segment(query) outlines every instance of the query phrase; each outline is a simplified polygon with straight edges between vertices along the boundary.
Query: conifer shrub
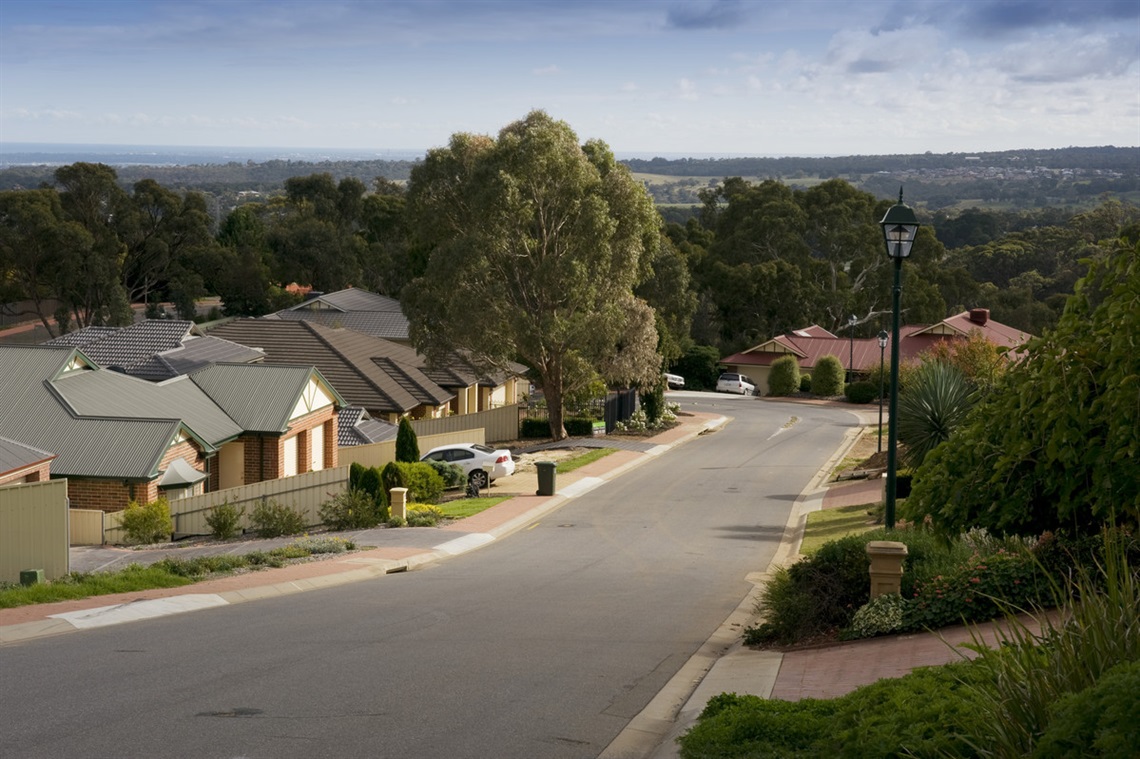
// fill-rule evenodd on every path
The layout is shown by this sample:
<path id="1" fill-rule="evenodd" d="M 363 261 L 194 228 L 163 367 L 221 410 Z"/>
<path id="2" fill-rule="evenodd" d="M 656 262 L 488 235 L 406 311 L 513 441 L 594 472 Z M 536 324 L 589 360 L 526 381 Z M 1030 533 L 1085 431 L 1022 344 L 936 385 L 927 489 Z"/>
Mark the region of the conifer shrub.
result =
<path id="1" fill-rule="evenodd" d="M 811 374 L 805 373 L 800 376 L 799 390 L 803 393 L 811 393 Z"/>
<path id="2" fill-rule="evenodd" d="M 825 355 L 816 362 L 812 374 L 812 394 L 819 396 L 828 397 L 843 395 L 844 387 L 844 370 L 838 358 L 832 355 Z"/>
<path id="3" fill-rule="evenodd" d="M 396 441 L 396 461 L 401 462 L 411 463 L 420 461 L 420 454 L 417 435 L 408 417 L 401 417 L 399 424 Z"/>
<path id="4" fill-rule="evenodd" d="M 794 356 L 786 355 L 777 359 L 772 363 L 769 378 L 769 394 L 773 396 L 790 396 L 800 388 L 800 375 L 798 362 Z"/>

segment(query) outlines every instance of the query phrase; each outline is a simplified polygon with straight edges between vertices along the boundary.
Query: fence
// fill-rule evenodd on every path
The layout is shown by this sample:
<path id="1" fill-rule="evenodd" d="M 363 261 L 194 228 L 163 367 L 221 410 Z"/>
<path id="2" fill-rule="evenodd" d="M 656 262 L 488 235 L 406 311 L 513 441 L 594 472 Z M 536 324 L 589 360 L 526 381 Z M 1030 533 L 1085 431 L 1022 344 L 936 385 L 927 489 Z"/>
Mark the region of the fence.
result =
<path id="1" fill-rule="evenodd" d="M 339 462 L 343 465 L 360 464 L 367 467 L 381 467 L 390 462 L 396 460 L 395 451 L 395 441 L 384 442 L 338 449 Z M 460 443 L 485 443 L 483 427 L 454 432 L 430 435 L 416 435 L 421 454 L 439 446 Z"/>
<path id="2" fill-rule="evenodd" d="M 484 433 L 483 438 L 478 440 L 469 435 L 462 440 L 456 440 L 452 442 L 488 442 L 509 441 L 518 439 L 520 407 L 516 404 L 470 414 L 455 415 L 437 419 L 416 420 L 411 423 L 418 436 L 431 436 L 459 432 L 473 432 L 481 429 Z M 421 450 L 428 450 L 421 442 Z"/>
<path id="3" fill-rule="evenodd" d="M 67 539 L 69 518 L 66 478 L 41 482 L 7 486 L 0 489 L 0 582 L 19 582 L 21 570 L 42 569 L 46 580 L 64 576 L 70 571 Z"/>
<path id="4" fill-rule="evenodd" d="M 171 501 L 170 507 L 175 537 L 211 534 L 212 530 L 206 522 L 206 518 L 214 507 L 226 502 L 246 511 L 240 525 L 250 529 L 252 513 L 259 503 L 271 500 L 301 512 L 307 525 L 320 525 L 319 509 L 321 505 L 346 488 L 348 480 L 348 466 L 342 466 L 212 492 Z M 105 538 L 107 543 L 125 543 L 128 537 L 121 526 L 121 512 L 106 515 Z"/>
<path id="5" fill-rule="evenodd" d="M 100 510 L 86 509 L 70 509 L 69 542 L 71 546 L 101 545 L 105 543 L 105 530 L 108 514 Z"/>

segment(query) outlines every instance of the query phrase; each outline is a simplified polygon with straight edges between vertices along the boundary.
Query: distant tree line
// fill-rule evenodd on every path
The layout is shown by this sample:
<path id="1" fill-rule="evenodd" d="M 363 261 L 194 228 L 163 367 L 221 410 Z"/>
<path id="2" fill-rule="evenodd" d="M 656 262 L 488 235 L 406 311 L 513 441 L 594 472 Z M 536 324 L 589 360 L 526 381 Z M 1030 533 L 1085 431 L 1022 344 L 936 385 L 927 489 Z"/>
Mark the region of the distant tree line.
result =
<path id="1" fill-rule="evenodd" d="M 182 315 L 194 314 L 194 300 L 209 294 L 221 296 L 226 314 L 259 316 L 292 302 L 284 287 L 294 281 L 326 292 L 353 285 L 399 298 L 408 284 L 428 271 L 431 226 L 421 212 L 411 228 L 405 185 L 390 178 L 341 176 L 325 171 L 285 177 L 279 194 L 220 197 L 197 191 L 173 188 L 148 175 L 125 186 L 118 171 L 102 164 L 79 163 L 59 168 L 30 188 L 0 191 L 0 304 L 25 303 L 27 313 L 40 315 L 54 333 L 92 324 L 121 324 L 130 318 L 130 303 L 172 302 Z M 663 208 L 655 254 L 644 262 L 634 293 L 653 309 L 660 354 L 671 364 L 693 349 L 725 355 L 813 322 L 846 337 L 849 316 L 856 315 L 855 337 L 871 337 L 888 322 L 891 274 L 878 224 L 890 202 L 835 178 L 801 190 L 774 180 L 753 182 L 731 177 L 700 191 L 700 204 L 687 215 Z M 925 224 L 904 273 L 904 322 L 930 323 L 970 307 L 988 307 L 995 319 L 1035 335 L 1054 325 L 1076 281 L 1140 212 L 1135 204 L 1109 199 L 1081 213 L 1053 207 L 1018 211 L 919 212 Z M 374 168 L 393 169 L 391 162 L 375 162 Z"/>

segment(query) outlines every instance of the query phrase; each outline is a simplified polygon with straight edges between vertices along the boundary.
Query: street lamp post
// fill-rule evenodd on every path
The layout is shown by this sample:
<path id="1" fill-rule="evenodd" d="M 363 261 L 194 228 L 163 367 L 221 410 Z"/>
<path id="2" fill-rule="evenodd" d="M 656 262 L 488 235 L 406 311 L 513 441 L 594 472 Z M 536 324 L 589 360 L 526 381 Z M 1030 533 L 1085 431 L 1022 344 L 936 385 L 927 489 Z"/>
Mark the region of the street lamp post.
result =
<path id="1" fill-rule="evenodd" d="M 846 382 L 852 382 L 854 366 L 853 361 L 853 345 L 854 329 L 858 320 L 855 315 L 851 315 L 848 320 L 849 330 L 849 363 L 847 369 L 847 373 Z"/>
<path id="2" fill-rule="evenodd" d="M 885 385 L 884 364 L 884 351 L 888 342 L 889 335 L 886 330 L 881 330 L 878 334 L 878 342 L 880 349 L 880 392 L 878 401 L 879 409 L 878 436 L 878 443 L 877 452 L 882 452 L 882 427 L 883 405 L 883 398 Z"/>
<path id="3" fill-rule="evenodd" d="M 919 225 L 913 209 L 903 203 L 903 192 L 901 186 L 898 203 L 890 207 L 880 223 L 883 231 L 887 252 L 893 263 L 894 274 L 893 281 L 891 349 L 891 373 L 888 430 L 888 458 L 885 527 L 893 529 L 895 522 L 897 471 L 897 418 L 899 351 L 899 328 L 901 289 L 901 273 L 902 261 L 910 255 Z"/>

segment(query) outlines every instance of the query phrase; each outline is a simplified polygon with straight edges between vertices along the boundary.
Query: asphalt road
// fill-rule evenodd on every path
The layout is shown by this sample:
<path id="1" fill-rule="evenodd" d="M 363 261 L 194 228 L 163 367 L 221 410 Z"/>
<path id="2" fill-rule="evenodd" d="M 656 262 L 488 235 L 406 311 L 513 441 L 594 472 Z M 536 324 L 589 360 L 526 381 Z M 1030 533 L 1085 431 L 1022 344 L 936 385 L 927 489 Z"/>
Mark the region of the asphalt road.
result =
<path id="1" fill-rule="evenodd" d="M 683 393 L 671 398 L 735 418 L 723 430 L 686 444 L 578 498 L 521 531 L 477 551 L 417 571 L 323 590 L 27 642 L 0 650 L 0 754 L 6 757 L 249 757 L 552 758 L 597 756 L 737 606 L 750 589 L 744 576 L 765 567 L 776 549 L 792 503 L 857 419 L 842 410 L 761 402 L 754 399 Z"/>

